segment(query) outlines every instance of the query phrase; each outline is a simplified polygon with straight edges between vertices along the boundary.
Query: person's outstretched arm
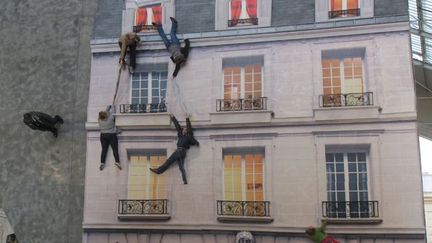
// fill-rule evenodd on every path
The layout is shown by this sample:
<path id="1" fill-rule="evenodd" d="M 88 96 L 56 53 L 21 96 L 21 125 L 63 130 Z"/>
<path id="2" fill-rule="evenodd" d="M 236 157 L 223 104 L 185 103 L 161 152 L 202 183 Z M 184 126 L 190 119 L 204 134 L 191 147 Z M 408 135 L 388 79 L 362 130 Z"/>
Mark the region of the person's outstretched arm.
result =
<path id="1" fill-rule="evenodd" d="M 182 134 L 181 127 L 179 123 L 175 117 L 174 115 L 170 114 L 170 117 L 175 126 L 178 133 L 178 136 L 181 136 Z"/>
<path id="2" fill-rule="evenodd" d="M 194 138 L 193 133 L 192 127 L 191 124 L 189 117 L 186 118 L 187 132 L 189 134 L 186 134 L 190 137 L 191 141 L 191 145 L 195 145 L 199 146 L 199 142 Z"/>
<path id="3" fill-rule="evenodd" d="M 176 64 L 176 65 L 175 69 L 173 73 L 173 77 L 176 77 L 181 67 L 181 64 Z"/>
<path id="4" fill-rule="evenodd" d="M 127 47 L 126 38 L 122 38 L 121 41 L 121 51 L 119 60 L 119 64 L 123 65 L 124 63 L 125 65 L 125 59 L 126 51 Z"/>
<path id="5" fill-rule="evenodd" d="M 185 46 L 186 47 L 182 48 L 182 54 L 184 55 L 185 59 L 187 59 L 189 54 L 190 48 L 190 43 L 189 39 L 185 39 L 184 42 L 185 40 Z"/>

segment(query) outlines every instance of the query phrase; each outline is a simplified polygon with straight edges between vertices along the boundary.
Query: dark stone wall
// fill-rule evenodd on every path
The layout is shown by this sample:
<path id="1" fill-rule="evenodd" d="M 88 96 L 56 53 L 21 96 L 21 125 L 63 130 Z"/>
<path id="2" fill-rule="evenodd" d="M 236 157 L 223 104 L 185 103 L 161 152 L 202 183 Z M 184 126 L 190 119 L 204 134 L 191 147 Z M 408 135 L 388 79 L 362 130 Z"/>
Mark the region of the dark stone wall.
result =
<path id="1" fill-rule="evenodd" d="M 378 17 L 381 16 L 389 16 L 404 15 L 408 15 L 408 0 L 375 0 L 374 3 L 374 15 Z"/>
<path id="2" fill-rule="evenodd" d="M 93 28 L 93 20 L 97 5 L 96 0 L 22 0 L 2 2 L 0 10 L 0 110 L 0 206 L 8 216 L 20 242 L 29 243 L 52 242 L 73 243 L 82 242 L 82 227 L 84 176 L 86 145 L 85 123 L 90 73 L 90 39 Z M 35 131 L 25 126 L 22 121 L 23 113 L 34 110 L 54 115 L 61 115 L 65 121 L 57 139 L 47 132 Z"/>
<path id="3" fill-rule="evenodd" d="M 94 39 L 103 38 L 117 38 L 121 35 L 122 19 L 122 13 L 124 1 L 122 0 L 98 0 L 97 11 L 94 20 L 94 28 L 93 37 Z"/>
<path id="4" fill-rule="evenodd" d="M 175 0 L 175 16 L 179 23 L 178 29 L 178 33 L 187 33 L 206 32 L 210 32 L 215 30 L 215 0 Z"/>
<path id="5" fill-rule="evenodd" d="M 273 0 L 272 5 L 272 20 L 271 22 L 272 26 L 286 26 L 299 24 L 314 23 L 315 21 L 315 0 L 298 0 L 294 1 L 280 0 Z"/>

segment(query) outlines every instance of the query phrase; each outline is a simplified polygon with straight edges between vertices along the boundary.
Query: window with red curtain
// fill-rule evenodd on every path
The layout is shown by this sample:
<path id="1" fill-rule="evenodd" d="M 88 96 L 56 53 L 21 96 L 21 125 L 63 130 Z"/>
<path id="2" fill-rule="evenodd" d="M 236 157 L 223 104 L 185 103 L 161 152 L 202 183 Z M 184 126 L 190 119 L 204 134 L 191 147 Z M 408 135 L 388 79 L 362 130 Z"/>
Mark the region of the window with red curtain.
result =
<path id="1" fill-rule="evenodd" d="M 229 26 L 236 26 L 238 23 L 239 18 L 241 14 L 242 8 L 242 0 L 232 0 L 231 3 L 231 25 Z"/>
<path id="2" fill-rule="evenodd" d="M 153 17 L 154 22 L 158 24 L 162 24 L 162 8 L 159 4 L 158 6 L 154 6 L 152 7 Z"/>
<path id="3" fill-rule="evenodd" d="M 249 18 L 253 19 L 252 22 L 255 26 L 257 23 L 257 0 L 247 0 L 246 3 L 246 9 L 249 16 Z"/>

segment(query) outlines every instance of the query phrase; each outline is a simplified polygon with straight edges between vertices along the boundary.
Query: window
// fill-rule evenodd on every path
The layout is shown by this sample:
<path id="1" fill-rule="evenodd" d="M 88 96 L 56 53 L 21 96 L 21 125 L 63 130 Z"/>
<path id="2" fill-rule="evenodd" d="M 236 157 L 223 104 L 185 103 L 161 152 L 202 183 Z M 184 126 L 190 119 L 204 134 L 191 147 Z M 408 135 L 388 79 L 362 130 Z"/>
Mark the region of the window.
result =
<path id="1" fill-rule="evenodd" d="M 150 171 L 149 168 L 154 168 L 159 166 L 165 162 L 166 158 L 166 152 L 158 151 L 156 152 L 152 152 L 144 153 L 141 155 L 134 155 L 130 157 L 129 173 L 128 182 L 128 199 L 166 199 L 167 195 L 166 174 L 162 174 L 158 175 Z"/>
<path id="2" fill-rule="evenodd" d="M 264 201 L 264 196 L 263 176 L 264 174 L 264 153 L 263 149 L 252 149 L 249 151 L 230 151 L 224 153 L 224 200 L 235 201 Z"/>
<path id="3" fill-rule="evenodd" d="M 157 29 L 151 24 L 154 22 L 158 24 L 162 24 L 162 9 L 161 5 L 155 5 L 151 6 L 141 6 L 137 8 L 135 15 L 135 21 L 134 32 L 144 32 L 153 31 Z"/>
<path id="4" fill-rule="evenodd" d="M 349 17 L 358 16 L 360 15 L 359 0 L 330 0 L 329 3 L 329 18 Z"/>
<path id="5" fill-rule="evenodd" d="M 326 151 L 326 163 L 327 185 L 327 213 L 329 218 L 351 218 L 370 217 L 370 211 L 374 209 L 374 205 L 371 207 L 369 200 L 368 187 L 368 174 L 367 151 L 363 150 L 337 150 L 335 151 Z"/>
<path id="6" fill-rule="evenodd" d="M 157 104 L 164 103 L 166 97 L 167 79 L 167 71 L 153 71 L 149 72 L 135 72 L 132 77 L 131 82 L 131 104 Z"/>
<path id="7" fill-rule="evenodd" d="M 231 0 L 229 6 L 229 17 L 228 26 L 230 27 L 240 25 L 258 25 L 257 10 L 257 0 Z"/>
<path id="8" fill-rule="evenodd" d="M 223 82 L 224 86 L 223 91 L 224 102 L 223 106 L 223 110 L 241 110 L 262 109 L 263 105 L 262 103 L 263 89 L 263 74 L 262 69 L 263 63 L 263 59 L 258 57 L 251 57 L 249 58 L 227 59 L 223 60 L 223 68 L 224 78 Z"/>
<path id="9" fill-rule="evenodd" d="M 364 51 L 359 49 L 357 50 L 345 50 L 330 52 L 323 52 L 322 65 L 323 89 L 323 106 L 346 106 L 371 105 L 372 101 L 372 96 L 371 92 L 365 93 L 364 73 L 363 62 Z"/>

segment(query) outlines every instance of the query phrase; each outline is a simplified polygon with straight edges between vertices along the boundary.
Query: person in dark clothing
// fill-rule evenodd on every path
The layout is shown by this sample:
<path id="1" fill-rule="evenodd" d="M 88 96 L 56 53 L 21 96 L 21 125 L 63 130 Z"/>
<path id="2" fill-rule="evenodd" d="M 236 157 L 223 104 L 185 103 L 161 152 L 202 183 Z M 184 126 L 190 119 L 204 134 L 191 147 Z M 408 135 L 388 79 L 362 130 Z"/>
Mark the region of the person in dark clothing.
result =
<path id="1" fill-rule="evenodd" d="M 56 117 L 51 117 L 50 115 L 40 112 L 33 111 L 24 114 L 23 122 L 33 130 L 48 131 L 52 132 L 54 137 L 58 137 L 58 129 L 60 125 L 64 123 L 63 119 L 58 115 L 54 116 Z"/>
<path id="2" fill-rule="evenodd" d="M 135 71 L 136 63 L 136 48 L 140 41 L 140 38 L 136 33 L 132 32 L 128 32 L 120 37 L 118 42 L 121 49 L 120 57 L 119 60 L 119 64 L 123 65 L 126 63 L 125 60 L 126 52 L 129 48 L 130 66 L 132 68 L 131 72 Z"/>
<path id="3" fill-rule="evenodd" d="M 115 125 L 115 118 L 111 112 L 110 113 L 111 107 L 109 105 L 105 111 L 100 111 L 99 114 L 98 121 L 100 129 L 100 140 L 102 148 L 101 155 L 101 159 L 100 170 L 103 170 L 105 167 L 105 161 L 109 146 L 111 146 L 115 160 L 115 165 L 121 170 L 122 168 L 120 164 L 118 149 L 117 129 Z"/>
<path id="4" fill-rule="evenodd" d="M 169 41 L 162 27 L 162 25 L 154 23 L 152 24 L 157 27 L 158 32 L 162 39 L 167 49 L 171 54 L 171 59 L 176 66 L 174 71 L 173 76 L 176 77 L 181 67 L 186 61 L 189 53 L 190 47 L 190 43 L 189 39 L 185 39 L 185 47 L 181 48 L 180 42 L 177 37 L 176 35 L 177 27 L 178 23 L 177 20 L 172 17 L 170 17 L 172 24 L 170 35 L 171 39 L 171 41 Z"/>
<path id="5" fill-rule="evenodd" d="M 186 118 L 186 128 L 182 128 L 175 117 L 170 114 L 170 117 L 176 128 L 178 134 L 177 149 L 173 153 L 166 161 L 166 162 L 157 168 L 150 168 L 151 171 L 157 174 L 160 174 L 167 170 L 174 162 L 178 161 L 179 168 L 182 174 L 182 177 L 184 184 L 188 184 L 187 182 L 186 173 L 184 167 L 184 160 L 186 156 L 186 152 L 190 147 L 190 145 L 194 145 L 199 146 L 199 142 L 194 138 L 192 129 L 189 117 Z"/>

